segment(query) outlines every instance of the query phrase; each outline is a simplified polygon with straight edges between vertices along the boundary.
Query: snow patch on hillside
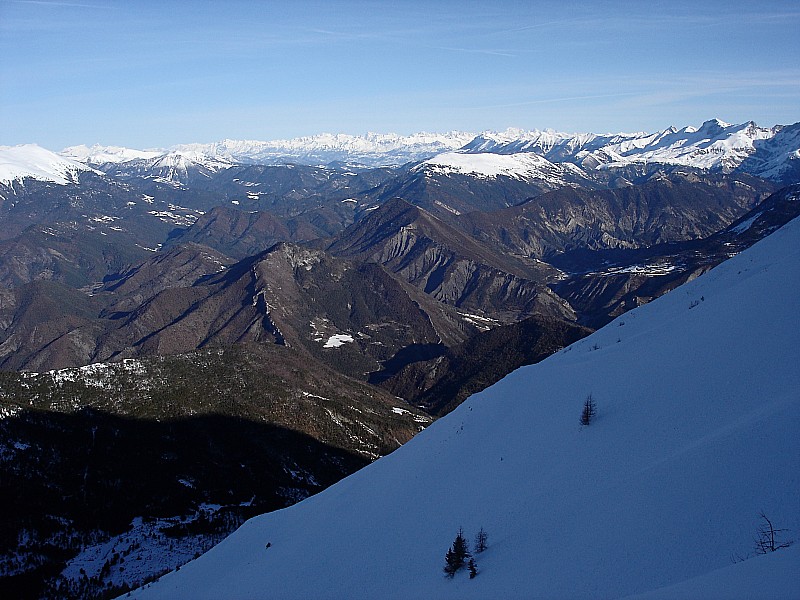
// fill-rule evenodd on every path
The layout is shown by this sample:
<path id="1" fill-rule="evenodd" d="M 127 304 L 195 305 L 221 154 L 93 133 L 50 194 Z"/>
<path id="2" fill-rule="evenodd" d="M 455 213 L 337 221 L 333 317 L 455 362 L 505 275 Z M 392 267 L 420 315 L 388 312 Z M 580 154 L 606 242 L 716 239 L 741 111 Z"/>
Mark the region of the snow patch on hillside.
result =
<path id="1" fill-rule="evenodd" d="M 323 346 L 323 348 L 334 348 L 339 347 L 346 343 L 350 343 L 354 341 L 353 336 L 348 334 L 336 334 L 329 337 Z"/>

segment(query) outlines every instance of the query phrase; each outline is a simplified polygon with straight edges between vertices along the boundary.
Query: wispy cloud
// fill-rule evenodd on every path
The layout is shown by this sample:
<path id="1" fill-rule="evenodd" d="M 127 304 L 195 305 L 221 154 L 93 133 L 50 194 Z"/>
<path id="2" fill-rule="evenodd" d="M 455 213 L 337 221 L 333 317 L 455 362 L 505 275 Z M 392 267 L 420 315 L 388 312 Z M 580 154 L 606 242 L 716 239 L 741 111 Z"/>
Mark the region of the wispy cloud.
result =
<path id="1" fill-rule="evenodd" d="M 73 7 L 78 8 L 101 9 L 110 9 L 114 7 L 106 5 L 91 4 L 68 2 L 40 0 L 11 0 L 13 3 L 18 4 L 35 5 L 53 7 Z"/>
<path id="2" fill-rule="evenodd" d="M 469 53 L 481 54 L 514 58 L 518 56 L 517 54 L 513 54 L 509 52 L 489 49 L 471 48 L 452 47 L 444 46 L 440 46 L 435 48 L 435 49 L 447 51 Z"/>

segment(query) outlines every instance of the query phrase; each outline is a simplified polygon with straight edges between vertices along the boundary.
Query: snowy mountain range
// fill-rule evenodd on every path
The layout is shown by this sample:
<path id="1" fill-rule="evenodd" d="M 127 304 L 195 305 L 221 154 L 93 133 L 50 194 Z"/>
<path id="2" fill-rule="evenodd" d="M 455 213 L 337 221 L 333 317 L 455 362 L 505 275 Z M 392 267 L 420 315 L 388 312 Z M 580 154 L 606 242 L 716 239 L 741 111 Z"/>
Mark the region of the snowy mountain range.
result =
<path id="1" fill-rule="evenodd" d="M 464 148 L 470 153 L 484 153 L 513 154 L 521 152 L 534 152 L 554 162 L 568 161 L 592 170 L 601 166 L 619 166 L 623 164 L 654 162 L 710 169 L 733 168 L 754 151 L 758 141 L 773 138 L 782 127 L 764 128 L 750 122 L 734 126 L 714 118 L 703 123 L 699 128 L 689 126 L 679 129 L 672 127 L 657 133 L 577 134 L 567 134 L 550 130 L 529 132 L 511 129 L 499 134 L 485 133 L 478 136 Z"/>
<path id="2" fill-rule="evenodd" d="M 279 164 L 291 161 L 312 165 L 328 164 L 334 162 L 355 163 L 367 166 L 398 166 L 461 147 L 474 138 L 474 134 L 462 132 L 452 132 L 441 134 L 423 132 L 405 136 L 394 134 L 369 133 L 363 136 L 340 134 L 323 134 L 286 140 L 262 141 L 244 141 L 226 140 L 210 144 L 192 144 L 175 146 L 174 151 L 196 151 L 208 156 L 223 158 L 242 163 Z"/>
<path id="3" fill-rule="evenodd" d="M 452 132 L 445 134 L 419 133 L 407 136 L 371 133 L 362 136 L 342 134 L 322 134 L 286 140 L 261 141 L 228 139 L 212 143 L 181 144 L 165 150 L 152 150 L 142 151 L 96 145 L 89 147 L 84 145 L 70 147 L 63 150 L 62 155 L 90 164 L 123 163 L 135 158 L 148 159 L 169 153 L 182 155 L 198 161 L 206 159 L 243 164 L 281 164 L 292 162 L 311 165 L 328 164 L 332 162 L 353 162 L 368 166 L 397 166 L 461 147 L 474 138 L 474 134 L 459 132 Z"/>
<path id="4" fill-rule="evenodd" d="M 800 291 L 800 221 L 796 220 L 704 276 L 647 305 L 628 312 L 604 328 L 538 364 L 522 368 L 472 398 L 392 454 L 298 505 L 253 519 L 207 554 L 132 595 L 137 598 L 460 598 L 794 598 L 800 586 L 800 544 L 762 557 L 752 544 L 766 516 L 780 530 L 779 543 L 796 542 L 800 526 L 800 507 L 797 494 L 800 459 L 800 427 L 798 317 L 793 299 Z M 445 554 L 462 526 L 468 541 L 482 528 L 488 535 L 488 549 L 475 555 L 478 575 L 472 580 L 465 569 L 450 579 L 443 574 Z M 590 398 L 597 408 L 589 425 L 580 425 L 581 409 Z"/>
<path id="5" fill-rule="evenodd" d="M 114 146 L 82 145 L 65 148 L 56 156 L 34 145 L 0 148 L 0 183 L 31 177 L 61 183 L 72 181 L 64 174 L 89 167 L 107 170 L 112 166 L 141 175 L 150 172 L 168 180 L 182 178 L 191 167 L 212 172 L 236 164 L 280 164 L 384 166 L 394 167 L 424 161 L 420 168 L 427 168 L 439 173 L 459 173 L 479 177 L 505 176 L 520 179 L 542 179 L 566 185 L 600 171 L 632 166 L 645 167 L 649 165 L 679 166 L 726 172 L 737 170 L 782 183 L 794 183 L 800 175 L 800 124 L 763 128 L 752 122 L 734 125 L 713 118 L 698 127 L 669 128 L 660 132 L 603 134 L 511 129 L 502 132 L 430 134 L 420 133 L 407 136 L 371 133 L 363 136 L 340 134 L 323 134 L 286 140 L 264 141 L 225 140 L 207 144 L 183 144 L 168 149 L 136 150 Z"/>
<path id="6" fill-rule="evenodd" d="M 431 165 L 461 173 L 492 177 L 502 174 L 523 178 L 542 178 L 562 167 L 572 167 L 573 172 L 588 174 L 595 171 L 634 166 L 661 165 L 689 167 L 713 171 L 730 172 L 739 169 L 747 159 L 745 172 L 776 181 L 790 180 L 800 167 L 800 124 L 784 127 L 762 128 L 751 122 L 734 126 L 715 119 L 704 122 L 700 128 L 687 126 L 681 129 L 672 127 L 658 133 L 606 134 L 569 134 L 552 131 L 526 131 L 510 129 L 502 133 L 482 133 L 458 151 L 437 156 L 427 161 Z M 531 155 L 539 157 L 540 161 L 534 162 L 529 159 Z"/>

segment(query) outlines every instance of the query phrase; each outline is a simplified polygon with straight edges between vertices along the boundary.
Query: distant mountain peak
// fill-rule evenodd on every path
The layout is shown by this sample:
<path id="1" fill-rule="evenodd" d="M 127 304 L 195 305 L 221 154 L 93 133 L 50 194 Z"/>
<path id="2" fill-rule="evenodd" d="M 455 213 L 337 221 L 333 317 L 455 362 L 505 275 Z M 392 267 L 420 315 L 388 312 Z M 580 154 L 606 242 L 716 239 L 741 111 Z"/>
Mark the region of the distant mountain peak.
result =
<path id="1" fill-rule="evenodd" d="M 713 118 L 706 121 L 702 124 L 701 129 L 708 128 L 716 127 L 721 128 L 726 128 L 731 126 L 731 124 L 721 120 L 717 118 Z"/>

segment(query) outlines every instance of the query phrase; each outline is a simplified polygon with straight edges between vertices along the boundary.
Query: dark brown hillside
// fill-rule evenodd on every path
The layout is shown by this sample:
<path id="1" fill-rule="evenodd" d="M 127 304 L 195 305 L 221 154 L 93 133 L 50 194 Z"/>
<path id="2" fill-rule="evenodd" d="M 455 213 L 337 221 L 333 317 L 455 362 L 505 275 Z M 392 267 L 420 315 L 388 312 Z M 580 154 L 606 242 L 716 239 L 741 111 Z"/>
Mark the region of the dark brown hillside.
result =
<path id="1" fill-rule="evenodd" d="M 510 322 L 531 314 L 545 314 L 568 318 L 574 317 L 571 310 L 542 283 L 556 276 L 556 271 L 541 263 L 530 264 L 493 250 L 490 245 L 479 243 L 426 211 L 398 198 L 385 204 L 341 233 L 327 248 L 332 254 L 380 264 L 438 301 L 463 309 Z"/>
<path id="2" fill-rule="evenodd" d="M 283 241 L 294 242 L 312 240 L 329 235 L 329 233 L 313 225 L 306 215 L 285 219 L 265 211 L 247 212 L 227 206 L 218 206 L 202 215 L 192 226 L 176 235 L 170 240 L 171 244 L 199 243 L 216 249 L 236 259 L 241 259 L 265 251 L 276 243 Z"/>
<path id="3" fill-rule="evenodd" d="M 15 369 L 27 366 L 34 369 L 42 367 L 51 368 L 79 364 L 95 351 L 98 336 L 103 332 L 102 326 L 95 322 L 96 316 L 103 306 L 100 301 L 60 283 L 49 281 L 36 281 L 10 290 L 0 290 L 0 369 Z"/>
<path id="4" fill-rule="evenodd" d="M 153 254 L 148 260 L 128 268 L 112 278 L 108 278 L 103 286 L 95 291 L 102 296 L 111 296 L 119 299 L 112 303 L 107 313 L 131 311 L 161 291 L 171 288 L 182 288 L 191 286 L 204 277 L 218 273 L 236 261 L 210 247 L 190 243 L 169 250 Z M 101 292 L 113 292 L 105 295 Z"/>
<path id="5" fill-rule="evenodd" d="M 11 288 L 38 280 L 56 281 L 74 288 L 87 287 L 101 281 L 108 273 L 115 273 L 146 258 L 153 253 L 143 249 L 136 239 L 123 232 L 113 232 L 111 238 L 100 231 L 81 229 L 69 224 L 57 223 L 51 226 L 35 225 L 22 232 L 18 237 L 0 241 L 0 286 Z"/>
<path id="6" fill-rule="evenodd" d="M 351 375 L 364 379 L 407 345 L 459 343 L 479 330 L 470 320 L 390 275 L 381 265 L 359 263 L 330 256 L 324 252 L 281 243 L 270 250 L 234 264 L 217 252 L 195 244 L 160 253 L 89 295 L 51 283 L 49 288 L 40 284 L 27 287 L 24 297 L 11 294 L 4 310 L 5 345 L 2 365 L 8 369 L 46 370 L 132 357 L 181 353 L 208 346 L 223 347 L 245 342 L 287 345 L 307 353 Z"/>
<path id="7" fill-rule="evenodd" d="M 593 189 L 602 186 L 591 179 L 588 175 L 572 165 L 567 166 L 552 164 L 533 177 L 513 177 L 502 175 L 489 178 L 451 172 L 443 172 L 435 166 L 422 164 L 389 180 L 365 194 L 365 198 L 384 203 L 396 197 L 401 197 L 435 215 L 446 222 L 453 223 L 456 217 L 475 211 L 492 211 L 516 205 L 525 200 L 567 185 L 577 185 Z"/>

